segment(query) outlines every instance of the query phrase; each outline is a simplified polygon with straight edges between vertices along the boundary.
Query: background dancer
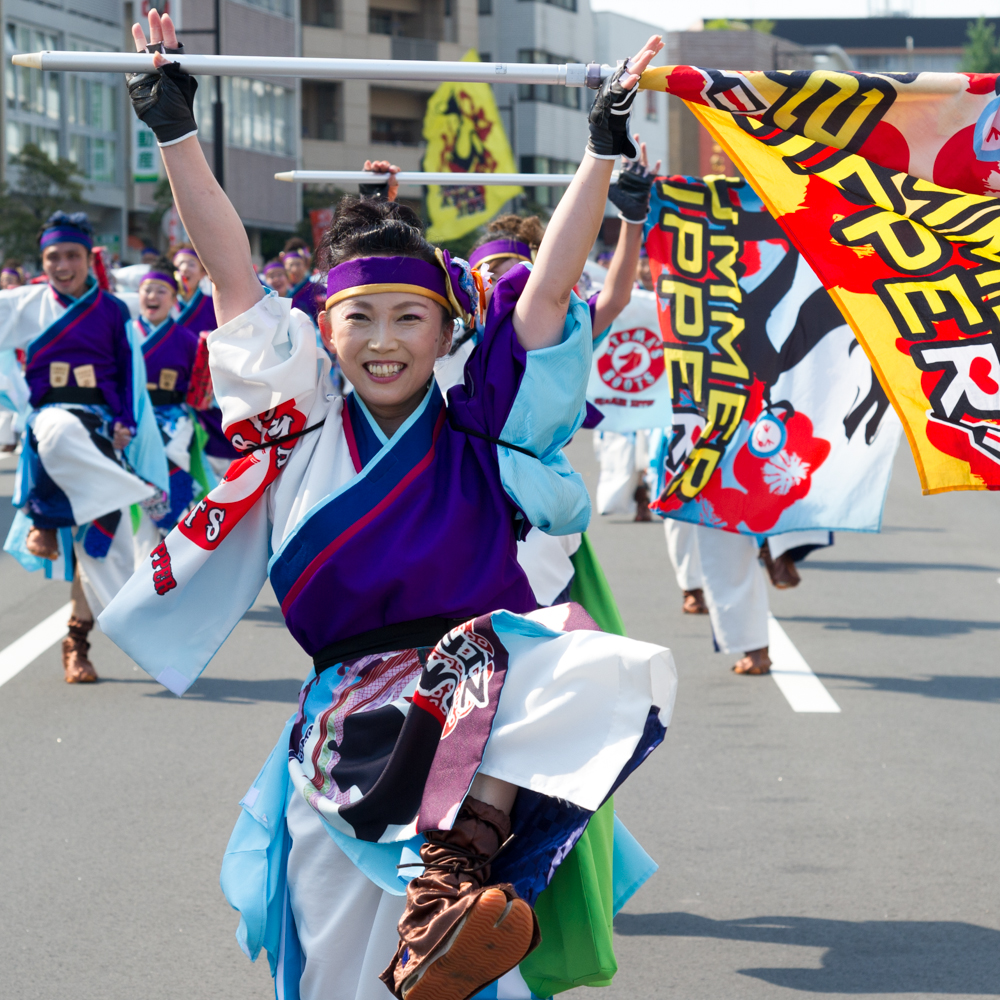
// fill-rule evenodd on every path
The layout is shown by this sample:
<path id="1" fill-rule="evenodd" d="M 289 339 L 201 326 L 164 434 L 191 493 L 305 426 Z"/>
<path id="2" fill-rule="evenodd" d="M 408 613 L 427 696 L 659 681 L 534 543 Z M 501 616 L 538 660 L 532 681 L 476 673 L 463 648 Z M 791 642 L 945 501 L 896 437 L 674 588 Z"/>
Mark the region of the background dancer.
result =
<path id="1" fill-rule="evenodd" d="M 279 259 L 266 262 L 261 272 L 261 282 L 274 291 L 281 297 L 288 297 L 288 293 L 291 287 L 284 265 Z"/>
<path id="2" fill-rule="evenodd" d="M 287 241 L 280 258 L 285 268 L 290 287 L 286 295 L 292 299 L 293 307 L 301 310 L 316 324 L 319 309 L 316 298 L 311 270 L 311 256 L 305 241 L 298 237 L 293 237 Z"/>
<path id="3" fill-rule="evenodd" d="M 132 322 L 143 353 L 148 391 L 162 439 L 169 472 L 169 496 L 162 510 L 147 511 L 156 526 L 163 534 L 170 530 L 195 499 L 208 492 L 215 483 L 214 477 L 209 478 L 203 448 L 208 436 L 198 423 L 185 401 L 199 345 L 199 336 L 173 318 L 177 301 L 177 284 L 171 262 L 163 257 L 152 264 L 139 286 L 139 316 Z"/>
<path id="4" fill-rule="evenodd" d="M 244 914 L 249 953 L 266 943 L 281 982 L 304 997 L 372 996 L 374 970 L 391 959 L 381 978 L 399 998 L 461 1000 L 512 968 L 538 941 L 531 900 L 601 800 L 664 735 L 659 704 L 672 699 L 671 670 L 659 648 L 564 625 L 538 633 L 538 619 L 503 613 L 518 635 L 561 644 L 531 664 L 491 608 L 529 611 L 535 602 L 514 557 L 518 514 L 553 531 L 573 531 L 590 516 L 586 491 L 560 451 L 582 417 L 590 354 L 589 310 L 571 292 L 600 224 L 612 162 L 631 148 L 626 122 L 640 72 L 663 45 L 657 38 L 604 85 L 592 109 L 589 152 L 557 210 L 534 269 L 515 268 L 501 279 L 487 311 L 480 310 L 480 284 L 467 267 L 425 244 L 414 213 L 393 203 L 342 202 L 324 246 L 331 267 L 321 322 L 356 390 L 346 401 L 323 393 L 309 321 L 286 300 L 261 293 L 240 221 L 214 180 L 195 135 L 193 80 L 173 67 L 129 80 L 134 106 L 157 135 L 181 217 L 214 281 L 220 328 L 210 336 L 213 369 L 231 433 L 258 454 L 244 461 L 221 492 L 167 538 L 158 572 L 138 575 L 102 620 L 109 634 L 178 690 L 190 661 L 203 665 L 221 636 L 181 634 L 178 626 L 192 611 L 205 620 L 201 589 L 220 572 L 233 584 L 218 599 L 210 630 L 225 634 L 255 595 L 268 564 L 290 627 L 315 660 L 296 714 L 249 797 L 228 852 L 223 883 Z M 432 376 L 434 360 L 449 348 L 454 318 L 483 323 L 482 338 L 446 408 Z M 423 872 L 409 883 L 405 911 L 376 871 L 420 830 Z M 572 697 L 564 684 L 585 662 L 579 651 L 598 642 L 605 651 L 574 682 Z M 525 743 L 523 762 L 499 735 L 516 729 Z M 300 555 L 310 568 L 285 579 L 285 560 Z M 442 687 L 444 656 L 459 669 L 455 685 Z M 243 865 L 252 841 L 269 870 Z M 337 761 L 316 764 L 329 742 L 337 746 Z M 167 52 L 176 45 L 169 17 L 163 16 Z M 150 13 L 152 41 L 161 41 L 161 18 Z M 501 711 L 521 717 L 522 725 L 503 724 Z M 570 754 L 576 779 L 561 781 Z M 398 943 L 387 933 L 400 913 Z M 612 724 L 615 750 L 601 736 Z"/>
<path id="5" fill-rule="evenodd" d="M 222 415 L 215 399 L 208 363 L 207 334 L 217 326 L 210 280 L 191 244 L 181 244 L 173 253 L 174 275 L 178 283 L 176 322 L 200 336 L 201 343 L 190 381 L 187 401 L 191 406 L 207 438 L 204 448 L 206 459 L 216 479 L 222 479 L 232 461 L 239 457 L 222 430 Z"/>
<path id="6" fill-rule="evenodd" d="M 141 353 L 134 351 L 125 327 L 130 315 L 124 303 L 100 288 L 91 272 L 92 231 L 86 215 L 57 212 L 50 218 L 39 237 L 42 265 L 49 282 L 0 292 L 0 348 L 24 348 L 31 407 L 19 470 L 18 513 L 5 546 L 32 570 L 62 556 L 67 570 L 76 560 L 70 633 L 62 647 L 66 682 L 95 681 L 98 675 L 87 657 L 94 612 L 99 613 L 133 572 L 137 554 L 151 539 L 134 537 L 128 507 L 154 499 L 168 485 L 164 460 L 146 390 Z"/>

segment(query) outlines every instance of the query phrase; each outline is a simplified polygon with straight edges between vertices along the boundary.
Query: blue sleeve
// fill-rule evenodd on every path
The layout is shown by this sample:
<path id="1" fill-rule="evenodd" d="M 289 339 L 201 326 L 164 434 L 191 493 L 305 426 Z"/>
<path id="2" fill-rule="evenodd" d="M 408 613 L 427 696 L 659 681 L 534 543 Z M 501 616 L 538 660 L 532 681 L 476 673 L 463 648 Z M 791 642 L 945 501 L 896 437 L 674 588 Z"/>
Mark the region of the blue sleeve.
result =
<path id="1" fill-rule="evenodd" d="M 591 509 L 590 497 L 581 476 L 574 471 L 562 450 L 582 424 L 586 413 L 585 393 L 590 371 L 592 354 L 590 317 L 587 303 L 572 295 L 561 342 L 555 346 L 527 353 L 524 374 L 499 438 L 529 450 L 537 459 L 499 445 L 497 451 L 502 482 L 507 493 L 522 510 L 530 523 L 550 534 L 561 535 L 585 530 L 590 521 Z"/>

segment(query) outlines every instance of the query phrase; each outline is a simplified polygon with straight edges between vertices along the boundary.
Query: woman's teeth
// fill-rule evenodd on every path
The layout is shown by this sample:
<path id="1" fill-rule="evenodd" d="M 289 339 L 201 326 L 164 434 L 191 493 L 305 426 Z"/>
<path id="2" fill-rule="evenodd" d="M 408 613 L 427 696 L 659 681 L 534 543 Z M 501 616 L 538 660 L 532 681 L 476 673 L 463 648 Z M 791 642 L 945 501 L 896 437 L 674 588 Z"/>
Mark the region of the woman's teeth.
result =
<path id="1" fill-rule="evenodd" d="M 365 367 L 373 377 L 389 377 L 398 374 L 405 367 L 403 363 L 391 362 L 386 362 L 382 363 L 367 363 Z"/>

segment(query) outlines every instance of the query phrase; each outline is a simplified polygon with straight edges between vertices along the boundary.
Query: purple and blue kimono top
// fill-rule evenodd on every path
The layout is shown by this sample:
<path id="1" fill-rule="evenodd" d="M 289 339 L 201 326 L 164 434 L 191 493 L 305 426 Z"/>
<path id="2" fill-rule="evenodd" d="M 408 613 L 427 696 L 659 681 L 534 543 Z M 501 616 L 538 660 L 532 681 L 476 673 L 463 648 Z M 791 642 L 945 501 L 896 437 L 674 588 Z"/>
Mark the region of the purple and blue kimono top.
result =
<path id="1" fill-rule="evenodd" d="M 154 328 L 150 322 L 140 315 L 134 322 L 139 326 L 142 332 L 141 346 L 146 367 L 147 387 L 151 393 L 172 393 L 176 398 L 169 401 L 158 396 L 153 397 L 154 405 L 162 405 L 167 402 L 182 403 L 187 390 L 199 343 L 198 334 L 168 316 L 164 321 Z"/>
<path id="2" fill-rule="evenodd" d="M 187 302 L 178 301 L 178 309 L 176 320 L 178 324 L 197 334 L 215 329 L 217 325 L 212 296 L 207 294 L 199 286 Z"/>
<path id="3" fill-rule="evenodd" d="M 112 420 L 135 432 L 133 396 L 133 359 L 126 329 L 130 316 L 125 303 L 98 286 L 91 276 L 85 293 L 78 299 L 63 295 L 47 284 L 31 285 L 0 292 L 0 347 L 24 348 L 26 355 L 25 376 L 31 392 L 31 406 L 37 408 L 55 397 L 90 404 L 102 402 L 109 408 Z"/>

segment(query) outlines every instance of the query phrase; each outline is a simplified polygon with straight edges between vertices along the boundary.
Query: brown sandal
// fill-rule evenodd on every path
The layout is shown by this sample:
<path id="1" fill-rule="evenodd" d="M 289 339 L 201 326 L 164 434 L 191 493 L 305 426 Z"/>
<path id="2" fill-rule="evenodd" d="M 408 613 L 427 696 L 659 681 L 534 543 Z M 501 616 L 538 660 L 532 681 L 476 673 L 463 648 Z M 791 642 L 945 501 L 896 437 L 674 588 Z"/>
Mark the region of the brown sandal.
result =
<path id="1" fill-rule="evenodd" d="M 634 521 L 639 522 L 650 522 L 654 520 L 649 508 L 650 493 L 645 484 L 640 484 L 635 490 L 633 498 L 636 504 L 636 510 Z"/>
<path id="2" fill-rule="evenodd" d="M 692 614 L 696 615 L 709 613 L 704 598 L 704 593 L 702 588 L 683 591 L 683 602 L 682 609 L 685 614 Z"/>
<path id="3" fill-rule="evenodd" d="M 468 796 L 451 830 L 430 831 L 420 853 L 425 872 L 412 879 L 407 888 L 407 906 L 398 926 L 400 940 L 396 955 L 379 977 L 399 1000 L 466 1000 L 516 966 L 541 940 L 533 910 L 509 884 L 484 885 L 490 878 L 490 863 L 511 835 L 508 815 L 485 803 Z"/>
<path id="4" fill-rule="evenodd" d="M 801 578 L 793 561 L 785 552 L 774 560 L 771 555 L 768 541 L 766 539 L 760 550 L 760 556 L 766 568 L 773 586 L 777 589 L 790 589 L 799 585 Z"/>
<path id="5" fill-rule="evenodd" d="M 66 683 L 93 683 L 99 679 L 95 668 L 88 658 L 90 644 L 87 637 L 94 626 L 94 621 L 71 618 L 68 623 L 69 633 L 62 641 L 62 659 Z"/>
<path id="6" fill-rule="evenodd" d="M 769 656 L 768 647 L 763 647 L 759 649 L 748 651 L 730 670 L 739 675 L 760 676 L 770 674 L 772 662 Z"/>

